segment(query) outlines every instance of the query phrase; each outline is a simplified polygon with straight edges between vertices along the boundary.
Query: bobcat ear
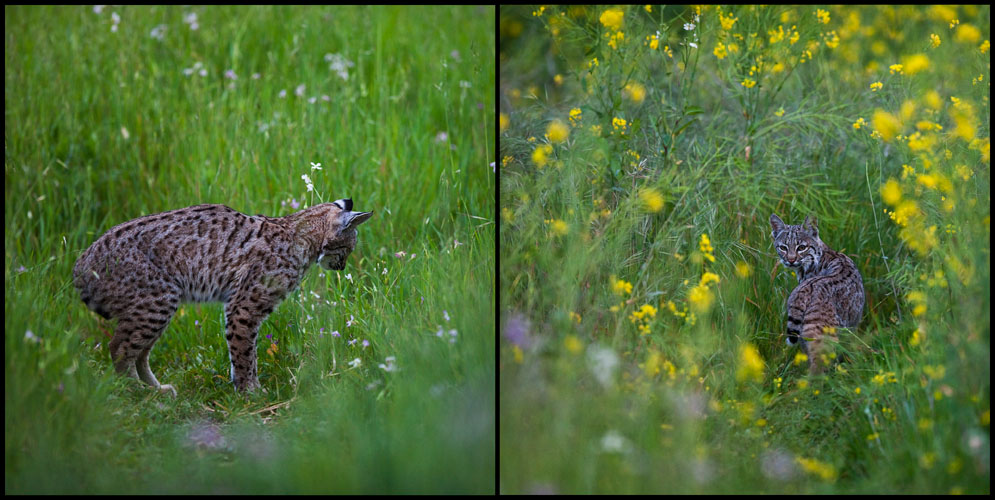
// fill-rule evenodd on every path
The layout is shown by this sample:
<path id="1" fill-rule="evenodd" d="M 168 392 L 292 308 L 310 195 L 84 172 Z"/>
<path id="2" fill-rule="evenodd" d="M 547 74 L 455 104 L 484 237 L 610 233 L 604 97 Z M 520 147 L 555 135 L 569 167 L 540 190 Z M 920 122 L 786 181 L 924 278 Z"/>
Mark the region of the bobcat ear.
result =
<path id="1" fill-rule="evenodd" d="M 818 238 L 818 234 L 817 221 L 815 217 L 806 216 L 806 218 L 803 224 L 803 229 L 810 233 L 812 236 Z"/>
<path id="2" fill-rule="evenodd" d="M 334 201 L 333 204 L 339 208 L 344 211 L 351 211 L 353 203 L 350 197 L 346 199 L 342 199 Z"/>
<path id="3" fill-rule="evenodd" d="M 356 212 L 348 211 L 343 216 L 340 232 L 355 228 L 355 227 L 369 219 L 373 214 L 373 212 Z"/>
<path id="4" fill-rule="evenodd" d="M 772 229 L 772 236 L 779 232 L 783 230 L 785 226 L 784 222 L 775 214 L 771 214 L 770 219 L 769 219 Z"/>

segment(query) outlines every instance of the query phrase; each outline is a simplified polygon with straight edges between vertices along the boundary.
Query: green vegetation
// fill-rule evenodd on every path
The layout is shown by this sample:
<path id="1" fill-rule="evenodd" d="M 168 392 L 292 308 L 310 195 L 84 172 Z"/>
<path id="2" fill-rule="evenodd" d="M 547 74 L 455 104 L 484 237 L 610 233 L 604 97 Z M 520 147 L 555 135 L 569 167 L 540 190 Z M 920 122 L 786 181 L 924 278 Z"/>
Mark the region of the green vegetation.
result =
<path id="1" fill-rule="evenodd" d="M 495 190 L 494 7 L 27 7 L 5 7 L 5 493 L 486 493 L 495 491 Z M 180 391 L 175 400 L 114 373 L 106 348 L 114 325 L 86 309 L 71 282 L 71 269 L 78 255 L 110 226 L 142 215 L 203 203 L 222 203 L 244 213 L 279 216 L 313 204 L 347 197 L 376 216 L 359 231 L 359 244 L 342 273 L 315 268 L 260 328 L 258 373 L 267 392 L 244 397 L 231 388 L 221 304 L 184 305 L 150 356 L 153 372 Z M 314 183 L 309 193 L 302 174 Z"/>
<path id="2" fill-rule="evenodd" d="M 818 7 L 814 6 L 646 7 L 502 7 L 500 21 L 501 292 L 499 493 L 990 493 L 990 10 L 988 6 Z M 821 238 L 832 248 L 850 255 L 863 275 L 867 296 L 862 324 L 853 332 L 841 331 L 835 368 L 825 376 L 809 377 L 806 362 L 784 343 L 786 297 L 798 282 L 776 262 L 768 220 L 772 212 L 797 225 L 809 214 L 818 218 Z"/>

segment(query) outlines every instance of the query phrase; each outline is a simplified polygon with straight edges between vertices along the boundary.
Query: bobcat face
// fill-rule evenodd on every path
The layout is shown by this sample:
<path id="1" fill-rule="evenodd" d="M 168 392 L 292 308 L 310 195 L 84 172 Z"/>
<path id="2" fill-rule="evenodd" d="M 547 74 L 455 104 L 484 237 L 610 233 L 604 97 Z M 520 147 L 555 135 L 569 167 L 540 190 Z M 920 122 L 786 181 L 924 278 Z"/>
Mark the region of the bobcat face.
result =
<path id="1" fill-rule="evenodd" d="M 802 225 L 787 225 L 777 216 L 772 213 L 770 220 L 772 231 L 771 235 L 780 260 L 787 268 L 800 269 L 805 275 L 812 269 L 817 267 L 823 255 L 824 245 L 819 238 L 815 220 L 807 217 Z"/>
<path id="2" fill-rule="evenodd" d="M 344 270 L 346 259 L 355 247 L 357 239 L 356 227 L 367 220 L 372 216 L 372 212 L 352 212 L 352 199 L 346 199 L 333 202 L 334 207 L 329 213 L 330 224 L 322 245 L 322 252 L 318 258 L 319 263 L 328 270 Z"/>

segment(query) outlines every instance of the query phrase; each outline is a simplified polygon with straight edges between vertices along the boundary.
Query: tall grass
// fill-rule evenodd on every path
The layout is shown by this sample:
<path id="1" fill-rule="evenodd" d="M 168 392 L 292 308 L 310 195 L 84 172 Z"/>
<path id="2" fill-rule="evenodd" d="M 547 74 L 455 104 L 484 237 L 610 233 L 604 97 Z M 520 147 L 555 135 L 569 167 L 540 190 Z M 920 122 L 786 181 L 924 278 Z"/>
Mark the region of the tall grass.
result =
<path id="1" fill-rule="evenodd" d="M 989 493 L 990 489 L 990 276 L 989 7 L 978 7 L 648 7 L 501 7 L 501 302 L 499 491 L 579 493 Z M 867 299 L 860 328 L 840 332 L 835 368 L 824 376 L 808 376 L 807 362 L 783 343 L 785 299 L 798 281 L 775 261 L 768 218 L 773 212 L 793 224 L 815 215 L 824 242 L 853 258 L 863 276 Z"/>
<path id="2" fill-rule="evenodd" d="M 490 7 L 75 7 L 5 7 L 5 493 L 477 493 L 494 491 L 495 422 L 494 367 L 494 174 L 489 164 L 494 153 L 494 9 Z M 360 231 L 359 244 L 342 273 L 312 270 L 298 291 L 286 299 L 260 328 L 259 373 L 265 393 L 243 398 L 230 387 L 221 304 L 184 305 L 157 344 L 150 363 L 158 378 L 179 388 L 176 401 L 115 375 L 105 348 L 114 326 L 86 310 L 71 284 L 71 268 L 78 255 L 110 226 L 138 216 L 200 203 L 222 203 L 248 214 L 284 215 L 308 205 L 347 197 L 376 216 Z M 304 174 L 314 182 L 314 192 L 306 191 Z"/>

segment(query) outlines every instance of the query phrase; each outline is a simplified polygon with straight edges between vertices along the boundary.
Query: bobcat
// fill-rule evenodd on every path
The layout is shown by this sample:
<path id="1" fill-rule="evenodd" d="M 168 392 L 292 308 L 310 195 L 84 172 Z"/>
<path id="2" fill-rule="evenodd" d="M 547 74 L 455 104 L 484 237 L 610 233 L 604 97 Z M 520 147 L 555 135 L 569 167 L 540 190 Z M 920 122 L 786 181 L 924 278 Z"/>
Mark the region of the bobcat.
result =
<path id="1" fill-rule="evenodd" d="M 787 343 L 794 346 L 801 338 L 810 362 L 810 373 L 815 374 L 821 373 L 827 360 L 823 358 L 824 352 L 823 338 L 827 335 L 834 338 L 836 327 L 856 327 L 861 319 L 865 298 L 861 275 L 850 258 L 843 254 L 832 250 L 820 239 L 815 219 L 806 218 L 802 225 L 787 225 L 775 214 L 771 214 L 770 219 L 773 241 L 781 262 L 796 272 L 799 284 L 790 294 L 787 301 Z"/>
<path id="2" fill-rule="evenodd" d="M 149 353 L 182 302 L 224 301 L 226 337 L 229 348 L 232 382 L 238 391 L 252 391 L 260 387 L 256 367 L 256 334 L 261 323 L 288 293 L 297 288 L 307 269 L 317 261 L 327 269 L 342 270 L 356 243 L 356 227 L 370 218 L 373 212 L 353 212 L 351 198 L 323 203 L 283 217 L 249 216 L 222 205 L 199 205 L 137 218 L 113 227 L 94 242 L 76 261 L 72 279 L 85 305 L 105 318 L 119 320 L 108 347 L 117 373 L 139 379 L 163 392 L 176 393 L 174 386 L 160 384 L 149 368 Z"/>

